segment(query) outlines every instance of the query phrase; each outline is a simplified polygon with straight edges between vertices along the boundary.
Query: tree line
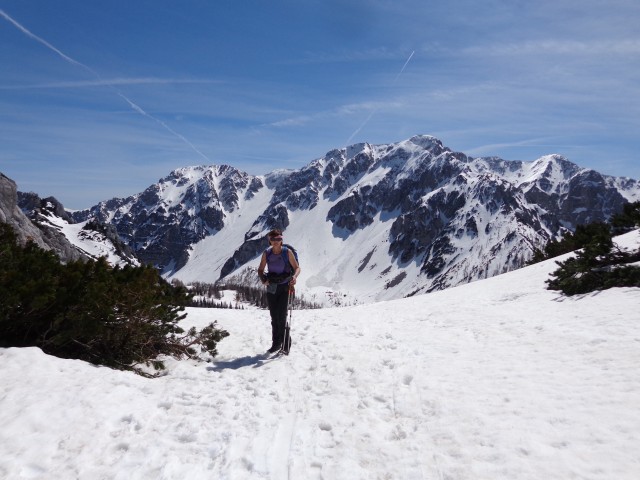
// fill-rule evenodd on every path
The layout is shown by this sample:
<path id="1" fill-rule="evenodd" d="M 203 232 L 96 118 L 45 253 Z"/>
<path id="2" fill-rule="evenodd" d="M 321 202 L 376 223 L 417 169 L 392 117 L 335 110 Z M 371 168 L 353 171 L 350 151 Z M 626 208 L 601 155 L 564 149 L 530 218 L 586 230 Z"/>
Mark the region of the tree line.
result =
<path id="1" fill-rule="evenodd" d="M 177 279 L 173 279 L 171 284 L 188 289 L 193 296 L 188 306 L 203 308 L 221 308 L 244 309 L 243 304 L 252 305 L 262 309 L 267 309 L 268 305 L 267 294 L 265 288 L 246 284 L 238 282 L 223 282 L 212 284 L 201 282 L 196 282 L 186 285 Z M 303 295 L 295 294 L 293 302 L 293 309 L 314 309 L 323 308 L 320 304 L 306 300 Z M 235 292 L 235 304 L 222 301 L 222 292 L 231 290 Z"/>

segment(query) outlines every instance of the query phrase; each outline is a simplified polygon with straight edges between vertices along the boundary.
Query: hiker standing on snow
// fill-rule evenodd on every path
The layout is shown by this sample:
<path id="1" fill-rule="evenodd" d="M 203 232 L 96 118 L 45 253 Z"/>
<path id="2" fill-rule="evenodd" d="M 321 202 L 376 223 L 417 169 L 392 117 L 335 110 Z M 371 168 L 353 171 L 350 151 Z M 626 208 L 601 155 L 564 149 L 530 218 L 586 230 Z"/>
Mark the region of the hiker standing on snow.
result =
<path id="1" fill-rule="evenodd" d="M 258 270 L 258 274 L 263 284 L 267 289 L 267 296 L 272 328 L 272 345 L 268 352 L 273 353 L 279 350 L 282 345 L 285 331 L 289 294 L 289 286 L 295 285 L 296 279 L 300 273 L 300 268 L 292 251 L 283 246 L 282 230 L 271 230 L 267 235 L 270 245 L 262 255 Z M 267 266 L 268 274 L 263 272 Z M 284 261 L 287 256 L 288 262 Z"/>

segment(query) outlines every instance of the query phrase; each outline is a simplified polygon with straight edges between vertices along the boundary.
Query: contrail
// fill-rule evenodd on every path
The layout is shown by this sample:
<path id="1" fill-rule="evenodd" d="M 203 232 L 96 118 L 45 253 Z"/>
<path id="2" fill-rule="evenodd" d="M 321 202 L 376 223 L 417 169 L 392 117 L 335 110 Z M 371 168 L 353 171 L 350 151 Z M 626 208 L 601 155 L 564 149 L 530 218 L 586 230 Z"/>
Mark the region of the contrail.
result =
<path id="1" fill-rule="evenodd" d="M 130 105 L 132 109 L 136 111 L 142 115 L 147 117 L 153 120 L 181 140 L 187 145 L 195 152 L 201 156 L 209 162 L 211 162 L 211 160 L 182 135 L 178 133 L 172 129 L 161 120 L 149 114 L 136 104 L 120 92 L 116 90 L 118 95 L 126 101 Z"/>
<path id="2" fill-rule="evenodd" d="M 96 77 L 101 82 L 112 89 L 115 93 L 128 103 L 131 108 L 138 113 L 155 121 L 170 133 L 190 147 L 194 152 L 201 156 L 209 162 L 212 161 L 183 136 L 173 130 L 160 120 L 144 110 L 127 97 L 112 84 L 106 81 L 94 70 L 88 66 L 68 56 L 58 49 L 43 39 L 34 34 L 25 27 L 11 17 L 0 8 L 0 16 L 5 19 L 26 35 L 45 46 L 60 56 L 66 61 L 72 64 L 80 67 L 86 70 Z"/>
<path id="3" fill-rule="evenodd" d="M 361 130 L 370 120 L 373 116 L 379 109 L 379 104 L 369 115 L 365 121 L 354 131 L 347 141 L 345 145 L 349 145 L 351 141 Z M 395 78 L 392 84 L 392 86 L 394 85 L 403 72 L 413 56 L 415 52 L 415 50 L 411 52 L 409 57 L 404 64 L 400 71 Z"/>
<path id="4" fill-rule="evenodd" d="M 415 50 L 412 52 L 407 60 L 398 74 L 394 80 L 394 84 L 395 83 L 403 72 L 413 56 L 415 52 Z"/>
<path id="5" fill-rule="evenodd" d="M 2 10 L 0 8 L 0 15 L 29 37 L 37 41 L 53 51 L 62 57 L 62 58 L 71 63 L 82 67 L 90 71 L 95 74 L 97 74 L 84 65 L 69 57 L 43 39 L 37 36 L 31 32 L 7 14 Z"/>
<path id="6" fill-rule="evenodd" d="M 378 105 L 369 115 L 365 121 L 354 131 L 345 144 L 348 146 L 353 138 L 355 136 L 359 133 L 364 126 L 368 123 L 375 113 L 379 110 L 380 106 Z M 413 56 L 416 50 L 412 51 L 412 52 L 395 78 L 391 86 L 393 86 L 399 78 L 409 63 Z"/>
<path id="7" fill-rule="evenodd" d="M 360 131 L 370 120 L 374 114 L 378 111 L 379 107 L 377 107 L 372 111 L 371 111 L 369 115 L 365 121 L 353 132 L 347 141 L 346 144 L 348 146 L 355 135 L 357 135 Z"/>

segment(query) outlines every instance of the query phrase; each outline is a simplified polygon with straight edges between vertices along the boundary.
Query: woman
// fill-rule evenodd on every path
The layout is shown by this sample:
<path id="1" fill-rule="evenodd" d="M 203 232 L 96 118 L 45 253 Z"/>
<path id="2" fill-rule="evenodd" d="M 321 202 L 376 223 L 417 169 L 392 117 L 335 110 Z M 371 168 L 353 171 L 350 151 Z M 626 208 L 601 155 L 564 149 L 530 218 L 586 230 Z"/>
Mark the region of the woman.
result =
<path id="1" fill-rule="evenodd" d="M 272 344 L 267 353 L 274 353 L 280 349 L 284 339 L 290 286 L 295 285 L 297 277 L 300 273 L 300 268 L 291 249 L 284 247 L 283 242 L 282 231 L 275 229 L 266 234 L 271 246 L 263 252 L 258 270 L 259 276 L 262 282 L 267 288 L 267 296 L 272 328 Z M 266 266 L 268 273 L 264 273 Z"/>

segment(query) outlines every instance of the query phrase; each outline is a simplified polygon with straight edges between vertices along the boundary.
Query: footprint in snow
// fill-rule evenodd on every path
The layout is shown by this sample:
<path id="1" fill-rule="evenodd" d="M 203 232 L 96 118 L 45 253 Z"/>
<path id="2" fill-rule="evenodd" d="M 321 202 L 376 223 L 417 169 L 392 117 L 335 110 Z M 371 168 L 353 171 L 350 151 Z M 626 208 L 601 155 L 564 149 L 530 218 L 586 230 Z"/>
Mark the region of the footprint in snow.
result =
<path id="1" fill-rule="evenodd" d="M 332 425 L 326 422 L 321 422 L 319 425 L 320 430 L 329 432 L 330 431 L 332 430 Z"/>
<path id="2" fill-rule="evenodd" d="M 115 450 L 118 451 L 122 452 L 126 452 L 128 451 L 130 447 L 129 444 L 125 443 L 119 443 L 115 446 Z"/>

